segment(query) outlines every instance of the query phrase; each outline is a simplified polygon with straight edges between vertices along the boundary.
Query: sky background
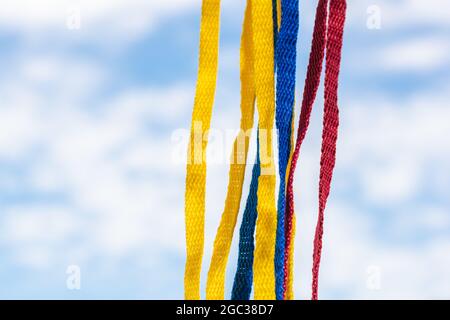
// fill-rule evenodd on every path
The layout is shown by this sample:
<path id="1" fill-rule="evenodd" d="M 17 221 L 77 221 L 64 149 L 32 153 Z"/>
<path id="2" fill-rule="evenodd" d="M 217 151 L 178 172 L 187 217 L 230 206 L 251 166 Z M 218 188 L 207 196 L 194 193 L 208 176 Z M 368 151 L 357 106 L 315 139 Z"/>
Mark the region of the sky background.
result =
<path id="1" fill-rule="evenodd" d="M 47 299 L 182 299 L 185 252 L 184 211 L 185 146 L 179 134 L 189 128 L 197 70 L 200 0 L 80 0 L 0 1 L 0 298 Z M 443 0 L 349 0 L 340 83 L 341 125 L 335 174 L 326 213 L 323 254 L 320 281 L 320 299 L 450 298 L 450 107 L 450 2 Z M 295 260 L 295 298 L 310 298 L 313 235 L 317 214 L 317 197 L 323 98 L 319 93 L 296 173 L 297 230 Z M 237 131 L 239 122 L 239 43 L 245 1 L 222 1 L 220 67 L 212 128 Z M 223 207 L 226 191 L 230 142 L 218 141 L 215 157 L 208 167 L 206 229 L 203 287 L 210 259 L 213 241 Z M 309 52 L 316 1 L 301 1 L 298 52 L 297 103 L 301 97 Z M 81 273 L 81 289 L 72 291 L 67 285 L 68 266 L 78 266 Z M 236 265 L 236 236 L 228 265 L 226 293 L 228 298 Z M 369 28 L 376 17 L 379 12 L 380 28 Z"/>

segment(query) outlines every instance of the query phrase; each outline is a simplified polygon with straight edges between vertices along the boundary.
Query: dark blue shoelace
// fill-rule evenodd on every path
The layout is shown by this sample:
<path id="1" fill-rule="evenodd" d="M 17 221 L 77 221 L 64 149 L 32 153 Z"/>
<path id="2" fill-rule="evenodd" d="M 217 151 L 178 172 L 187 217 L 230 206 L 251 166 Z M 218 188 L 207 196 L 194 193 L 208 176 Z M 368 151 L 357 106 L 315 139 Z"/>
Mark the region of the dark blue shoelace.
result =
<path id="1" fill-rule="evenodd" d="M 254 244 L 254 234 L 256 225 L 257 211 L 257 201 L 258 179 L 260 175 L 259 148 L 259 140 L 258 138 L 257 147 L 257 154 L 255 163 L 253 167 L 249 194 L 247 200 L 245 209 L 243 215 L 239 236 L 239 251 L 237 269 L 234 280 L 231 300 L 249 300 L 251 295 L 253 276 Z"/>

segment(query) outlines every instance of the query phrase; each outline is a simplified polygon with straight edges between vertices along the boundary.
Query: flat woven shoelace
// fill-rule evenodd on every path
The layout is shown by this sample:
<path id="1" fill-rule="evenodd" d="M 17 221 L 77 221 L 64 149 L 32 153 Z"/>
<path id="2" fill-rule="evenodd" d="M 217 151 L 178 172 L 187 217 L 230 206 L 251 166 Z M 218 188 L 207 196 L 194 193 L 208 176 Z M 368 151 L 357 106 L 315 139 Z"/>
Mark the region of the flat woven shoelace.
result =
<path id="1" fill-rule="evenodd" d="M 206 295 L 207 299 L 224 299 L 225 279 L 225 272 L 237 217 L 239 211 L 246 165 L 250 135 L 250 132 L 253 127 L 254 120 L 255 98 L 253 48 L 252 29 L 251 1 L 247 1 L 247 6 L 243 26 L 240 55 L 241 63 L 240 73 L 241 83 L 241 117 L 240 132 L 238 136 L 234 141 L 233 150 L 229 173 L 229 180 L 225 206 L 215 240 L 212 257 L 207 280 Z M 254 206 L 248 203 L 247 208 Z"/>
<path id="2" fill-rule="evenodd" d="M 206 175 L 206 162 L 205 157 L 207 145 L 207 139 L 206 135 L 209 130 L 216 86 L 218 63 L 220 6 L 220 0 L 203 0 L 200 33 L 200 46 L 198 76 L 192 116 L 191 130 L 188 150 L 185 198 L 185 212 L 186 244 L 187 254 L 184 279 L 185 299 L 191 300 L 200 298 L 200 277 L 204 245 L 205 201 Z"/>
<path id="3" fill-rule="evenodd" d="M 287 212 L 286 223 L 287 227 L 286 250 L 285 257 L 292 256 L 292 244 L 293 240 L 289 235 L 289 229 L 293 228 L 294 214 L 293 180 L 297 161 L 299 156 L 301 145 L 305 137 L 308 128 L 313 104 L 319 87 L 321 71 L 326 49 L 325 82 L 325 98 L 319 184 L 319 210 L 314 242 L 312 277 L 312 300 L 318 299 L 318 282 L 322 245 L 324 215 L 327 199 L 329 194 L 336 155 L 336 148 L 339 120 L 338 97 L 338 83 L 346 8 L 346 0 L 319 0 L 317 10 L 311 50 L 303 98 L 295 149 L 292 158 L 287 187 Z M 285 277 L 289 278 L 293 273 L 289 269 L 294 266 L 285 259 Z"/>
<path id="4" fill-rule="evenodd" d="M 295 97 L 296 60 L 297 40 L 299 25 L 299 5 L 298 0 L 281 0 L 281 22 L 278 34 L 275 54 L 277 66 L 276 75 L 277 75 L 276 92 L 276 125 L 278 132 L 278 162 L 280 180 L 278 198 L 278 211 L 275 259 L 276 291 L 276 298 L 282 301 L 286 289 L 285 284 L 285 207 L 286 195 L 285 193 L 287 168 L 291 151 L 291 137 L 293 113 Z"/>
<path id="5" fill-rule="evenodd" d="M 253 276 L 254 246 L 254 234 L 256 225 L 257 211 L 257 201 L 258 179 L 260 175 L 259 150 L 259 140 L 257 143 L 257 154 L 255 163 L 253 167 L 250 188 L 241 224 L 239 238 L 239 249 L 237 269 L 234 279 L 231 300 L 249 300 L 251 295 Z"/>
<path id="6" fill-rule="evenodd" d="M 254 299 L 259 300 L 275 299 L 275 270 L 274 266 L 277 213 L 275 202 L 275 190 L 276 180 L 272 140 L 275 107 L 274 60 L 273 13 L 272 0 L 259 0 L 252 2 L 252 20 L 254 47 L 255 85 L 257 106 L 259 118 L 258 127 L 259 149 L 261 173 L 258 179 L 257 204 L 257 214 L 254 259 L 253 267 L 254 277 Z"/>

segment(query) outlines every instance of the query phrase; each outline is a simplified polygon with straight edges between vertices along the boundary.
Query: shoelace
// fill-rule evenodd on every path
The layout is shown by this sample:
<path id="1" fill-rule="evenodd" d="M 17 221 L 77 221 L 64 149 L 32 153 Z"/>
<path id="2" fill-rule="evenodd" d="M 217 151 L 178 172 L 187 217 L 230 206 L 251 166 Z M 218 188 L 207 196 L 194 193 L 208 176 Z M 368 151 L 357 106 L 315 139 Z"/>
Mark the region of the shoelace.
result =
<path id="1" fill-rule="evenodd" d="M 208 274 L 206 293 L 207 299 L 224 299 L 225 274 L 229 253 L 240 205 L 250 137 L 247 133 L 253 128 L 255 103 L 254 70 L 252 28 L 252 20 L 251 1 L 247 1 L 241 41 L 241 48 L 240 52 L 241 66 L 240 76 L 241 80 L 241 119 L 240 132 L 234 143 L 229 173 L 229 180 L 225 205 L 220 224 L 216 235 L 210 267 Z"/>
<path id="2" fill-rule="evenodd" d="M 254 246 L 254 234 L 256 226 L 257 210 L 257 201 L 258 179 L 260 175 L 259 150 L 259 140 L 257 143 L 257 152 L 256 161 L 253 167 L 250 188 L 245 209 L 243 215 L 239 237 L 239 250 L 237 268 L 234 280 L 231 299 L 234 300 L 249 300 L 251 295 L 253 276 Z"/>
<path id="3" fill-rule="evenodd" d="M 271 0 L 252 1 L 252 20 L 254 48 L 255 84 L 257 106 L 259 118 L 258 129 L 260 164 L 261 172 L 258 179 L 257 204 L 257 212 L 255 244 L 253 270 L 254 274 L 254 298 L 258 300 L 275 299 L 274 263 L 277 213 L 275 202 L 275 191 L 276 179 L 273 152 L 272 135 L 275 105 L 274 63 L 273 8 Z"/>
<path id="4" fill-rule="evenodd" d="M 218 63 L 220 4 L 220 0 L 203 0 L 200 33 L 200 45 L 198 75 L 192 118 L 190 137 L 188 150 L 185 199 L 185 217 L 187 257 L 186 261 L 184 285 L 185 289 L 185 298 L 190 300 L 195 299 L 200 299 L 200 277 L 204 245 L 205 201 L 206 175 L 206 161 L 205 157 L 207 145 L 207 139 L 206 135 L 209 130 L 216 86 Z"/>

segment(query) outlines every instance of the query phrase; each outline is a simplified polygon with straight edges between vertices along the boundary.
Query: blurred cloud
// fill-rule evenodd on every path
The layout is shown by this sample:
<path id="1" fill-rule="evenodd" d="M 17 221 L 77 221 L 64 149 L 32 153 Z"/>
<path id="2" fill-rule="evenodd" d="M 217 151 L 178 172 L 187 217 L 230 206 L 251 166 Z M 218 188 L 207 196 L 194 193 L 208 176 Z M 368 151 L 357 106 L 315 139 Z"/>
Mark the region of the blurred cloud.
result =
<path id="1" fill-rule="evenodd" d="M 198 3 L 194 0 L 173 0 L 169 1 L 119 0 L 112 1 L 102 0 L 91 1 L 87 0 L 70 1 L 66 0 L 47 0 L 38 2 L 29 0 L 20 0 L 4 3 L 0 9 L 0 27 L 23 36 L 36 37 L 36 35 L 48 35 L 48 32 L 52 32 L 52 37 L 64 35 L 71 27 L 72 19 L 76 20 L 86 39 L 105 40 L 103 39 L 119 38 L 123 40 L 130 39 L 135 39 L 151 31 L 160 23 L 173 16 L 191 9 Z"/>
<path id="2" fill-rule="evenodd" d="M 441 29 L 450 27 L 450 4 L 444 1 L 438 0 L 420 1 L 422 0 L 396 0 L 398 1 L 382 0 L 373 1 L 369 0 L 364 0 L 353 3 L 348 6 L 348 20 L 352 28 L 356 26 L 365 27 L 368 16 L 375 12 L 366 10 L 370 7 L 378 7 L 381 19 L 381 29 L 408 29 L 412 27 L 436 27 Z"/>
<path id="3" fill-rule="evenodd" d="M 438 0 L 423 1 L 419 0 L 407 0 L 395 1 L 395 2 L 384 0 L 385 1 L 380 1 L 383 13 L 391 24 L 397 27 L 410 27 L 413 23 L 419 26 L 429 25 L 442 28 L 443 27 L 450 27 L 450 3 Z"/>
<path id="4" fill-rule="evenodd" d="M 380 59 L 380 65 L 383 66 L 383 70 L 393 72 L 397 71 L 410 72 L 418 71 L 419 72 L 431 72 L 443 67 L 448 67 L 450 60 L 450 45 L 446 37 L 439 38 L 435 37 L 433 38 L 430 37 L 426 38 L 415 38 L 405 41 L 397 42 L 382 49 L 378 56 Z"/>

